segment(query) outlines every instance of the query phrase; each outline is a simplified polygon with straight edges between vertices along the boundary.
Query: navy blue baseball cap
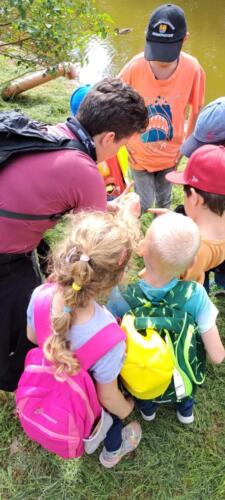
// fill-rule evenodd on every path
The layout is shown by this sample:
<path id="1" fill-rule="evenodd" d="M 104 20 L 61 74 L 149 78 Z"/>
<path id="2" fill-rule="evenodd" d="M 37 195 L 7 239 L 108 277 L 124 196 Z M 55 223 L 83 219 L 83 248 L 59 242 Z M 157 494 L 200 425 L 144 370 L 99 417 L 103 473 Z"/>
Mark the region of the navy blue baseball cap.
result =
<path id="1" fill-rule="evenodd" d="M 211 102 L 203 108 L 199 115 L 197 120 L 195 126 L 194 132 L 188 137 L 181 147 L 181 153 L 187 157 L 190 157 L 193 152 L 198 148 L 206 144 L 213 144 L 220 143 L 225 141 L 225 95 Z"/>
<path id="2" fill-rule="evenodd" d="M 187 32 L 187 28 L 184 11 L 180 7 L 173 4 L 164 4 L 157 8 L 151 15 L 148 26 L 146 36 L 146 42 L 144 52 L 145 59 L 149 61 L 154 61 L 171 62 L 177 59 L 181 50 L 184 38 Z"/>

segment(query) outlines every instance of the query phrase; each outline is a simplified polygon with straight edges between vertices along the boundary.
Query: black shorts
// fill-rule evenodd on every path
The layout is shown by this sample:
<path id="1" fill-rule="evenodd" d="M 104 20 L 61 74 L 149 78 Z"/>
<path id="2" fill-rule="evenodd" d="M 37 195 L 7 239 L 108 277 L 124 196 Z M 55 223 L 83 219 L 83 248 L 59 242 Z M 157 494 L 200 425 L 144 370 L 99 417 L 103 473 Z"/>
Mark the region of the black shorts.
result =
<path id="1" fill-rule="evenodd" d="M 29 342 L 26 336 L 26 313 L 31 294 L 35 287 L 41 284 L 41 277 L 37 266 L 31 253 L 26 254 L 0 254 L 0 390 L 14 391 L 17 387 L 20 376 L 23 370 L 26 353 L 33 347 L 33 343 Z"/>

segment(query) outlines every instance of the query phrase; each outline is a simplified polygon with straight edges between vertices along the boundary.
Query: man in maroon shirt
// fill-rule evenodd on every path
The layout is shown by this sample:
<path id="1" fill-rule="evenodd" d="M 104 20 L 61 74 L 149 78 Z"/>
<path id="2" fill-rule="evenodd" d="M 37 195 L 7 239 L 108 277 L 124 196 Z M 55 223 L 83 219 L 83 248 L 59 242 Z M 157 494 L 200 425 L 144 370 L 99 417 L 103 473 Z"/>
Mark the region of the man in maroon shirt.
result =
<path id="1" fill-rule="evenodd" d="M 71 118 L 65 123 L 48 128 L 53 131 L 73 139 L 79 139 L 87 149 L 87 153 L 76 150 L 63 150 L 22 155 L 12 159 L 0 173 L 0 209 L 15 213 L 24 214 L 24 218 L 9 218 L 0 216 L 0 325 L 0 389 L 11 391 L 15 390 L 22 370 L 26 353 L 32 346 L 26 338 L 26 309 L 33 289 L 42 281 L 35 264 L 32 251 L 37 247 L 45 231 L 56 224 L 56 220 L 29 220 L 26 215 L 31 214 L 52 216 L 50 215 L 71 210 L 89 209 L 106 210 L 106 194 L 103 180 L 98 171 L 96 163 L 114 156 L 120 147 L 135 133 L 142 133 L 148 124 L 147 111 L 143 100 L 135 90 L 117 79 L 106 79 L 94 86 L 82 103 L 76 118 Z"/>

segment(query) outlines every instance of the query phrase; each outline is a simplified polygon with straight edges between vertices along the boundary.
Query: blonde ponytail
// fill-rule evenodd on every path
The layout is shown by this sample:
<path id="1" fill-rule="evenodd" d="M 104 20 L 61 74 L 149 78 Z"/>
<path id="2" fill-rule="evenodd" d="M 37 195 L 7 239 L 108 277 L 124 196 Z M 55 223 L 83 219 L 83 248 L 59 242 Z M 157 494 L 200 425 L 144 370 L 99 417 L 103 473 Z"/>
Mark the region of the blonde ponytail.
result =
<path id="1" fill-rule="evenodd" d="M 53 333 L 45 342 L 43 347 L 45 358 L 56 365 L 56 378 L 62 379 L 63 373 L 69 375 L 73 375 L 79 371 L 80 365 L 74 353 L 69 348 L 69 343 L 66 337 L 66 335 L 72 325 L 74 315 L 74 311 L 76 303 L 76 293 L 70 286 L 69 289 L 62 290 L 58 290 L 54 296 L 55 300 L 59 296 L 64 304 L 62 313 L 54 313 L 54 305 L 53 303 L 52 326 Z"/>
<path id="2" fill-rule="evenodd" d="M 53 249 L 52 262 L 52 274 L 49 279 L 58 285 L 53 299 L 52 318 L 52 334 L 46 341 L 44 345 L 44 353 L 46 358 L 56 366 L 56 377 L 62 379 L 64 373 L 71 376 L 79 371 L 79 361 L 71 350 L 67 336 L 72 325 L 76 323 L 76 313 L 78 309 L 87 307 L 91 300 L 95 299 L 100 295 L 111 290 L 119 281 L 135 247 L 139 232 L 136 218 L 129 224 L 115 214 L 96 212 L 84 212 L 69 217 L 71 223 L 68 228 L 68 235 Z"/>

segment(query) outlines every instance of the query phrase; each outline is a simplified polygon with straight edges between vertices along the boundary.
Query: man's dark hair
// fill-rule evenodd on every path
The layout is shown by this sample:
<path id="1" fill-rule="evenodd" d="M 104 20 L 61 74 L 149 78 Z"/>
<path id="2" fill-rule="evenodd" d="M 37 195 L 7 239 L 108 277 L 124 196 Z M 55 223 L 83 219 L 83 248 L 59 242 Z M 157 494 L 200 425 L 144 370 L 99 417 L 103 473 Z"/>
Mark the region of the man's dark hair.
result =
<path id="1" fill-rule="evenodd" d="M 220 216 L 222 216 L 225 210 L 225 195 L 216 194 L 203 191 L 194 187 L 193 189 L 203 198 L 204 203 L 211 211 Z M 184 185 L 184 190 L 188 198 L 191 194 L 191 189 L 193 186 L 188 185 Z"/>
<path id="2" fill-rule="evenodd" d="M 106 78 L 95 85 L 86 96 L 80 106 L 77 114 L 77 118 L 82 125 L 92 137 L 103 132 L 114 132 L 116 140 L 128 137 L 137 132 L 140 133 L 146 130 L 148 123 L 148 112 L 143 99 L 132 87 L 117 78 Z"/>

